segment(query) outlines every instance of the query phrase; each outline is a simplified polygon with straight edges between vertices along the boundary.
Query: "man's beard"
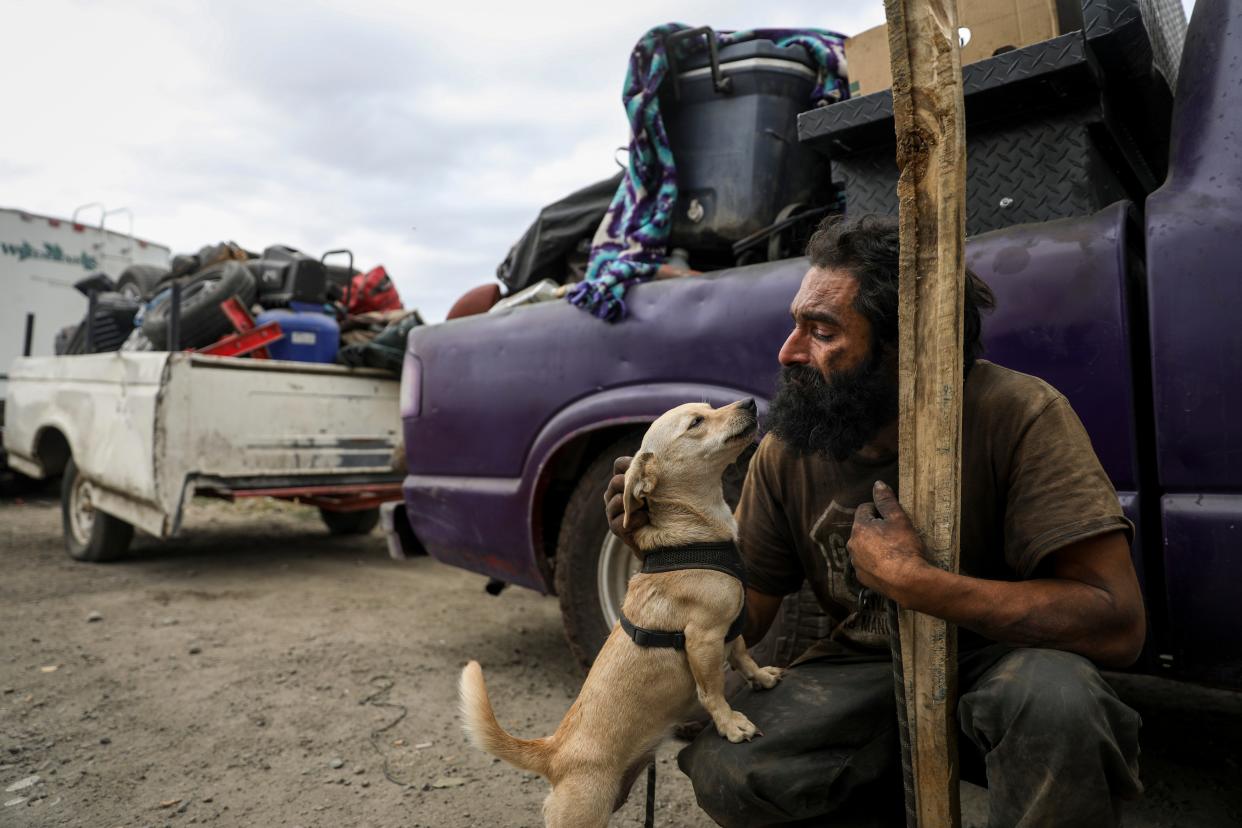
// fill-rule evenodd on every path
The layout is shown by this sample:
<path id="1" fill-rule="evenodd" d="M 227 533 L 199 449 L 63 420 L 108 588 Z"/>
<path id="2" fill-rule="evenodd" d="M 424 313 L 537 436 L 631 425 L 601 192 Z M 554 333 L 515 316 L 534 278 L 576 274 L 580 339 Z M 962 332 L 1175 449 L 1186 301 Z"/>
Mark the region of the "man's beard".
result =
<path id="1" fill-rule="evenodd" d="M 812 365 L 783 366 L 779 376 L 777 392 L 769 407 L 766 422 L 767 430 L 800 455 L 823 454 L 840 461 L 847 459 L 872 439 L 881 427 L 893 421 L 898 414 L 898 388 L 895 366 L 895 348 L 873 349 L 873 353 L 864 364 L 851 371 L 835 373 L 829 381 Z"/>

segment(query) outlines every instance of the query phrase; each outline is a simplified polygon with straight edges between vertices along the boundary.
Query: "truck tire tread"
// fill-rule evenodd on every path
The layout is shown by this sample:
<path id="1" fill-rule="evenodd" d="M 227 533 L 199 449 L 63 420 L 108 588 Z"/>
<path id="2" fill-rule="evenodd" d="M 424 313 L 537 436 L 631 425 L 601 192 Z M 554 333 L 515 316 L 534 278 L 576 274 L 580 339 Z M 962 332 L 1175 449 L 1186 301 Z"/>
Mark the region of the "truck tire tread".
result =
<path id="1" fill-rule="evenodd" d="M 616 441 L 600 452 L 579 479 L 568 502 L 558 538 L 554 574 L 554 581 L 567 640 L 573 656 L 584 669 L 588 669 L 610 632 L 605 626 L 600 608 L 597 581 L 598 559 L 603 541 L 609 531 L 604 510 L 603 494 L 612 475 L 612 467 L 616 457 L 634 454 L 641 442 L 641 434 L 632 433 Z"/>

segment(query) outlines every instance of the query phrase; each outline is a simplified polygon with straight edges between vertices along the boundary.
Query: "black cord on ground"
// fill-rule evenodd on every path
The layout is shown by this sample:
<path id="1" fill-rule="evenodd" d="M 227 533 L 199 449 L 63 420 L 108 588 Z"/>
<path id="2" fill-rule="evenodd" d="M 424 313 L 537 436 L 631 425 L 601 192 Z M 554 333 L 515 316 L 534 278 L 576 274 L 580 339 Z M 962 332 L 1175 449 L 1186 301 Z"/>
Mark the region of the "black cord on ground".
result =
<path id="1" fill-rule="evenodd" d="M 654 757 L 647 770 L 647 786 L 645 808 L 645 815 L 644 828 L 654 828 L 655 797 L 656 779 L 656 766 Z"/>
<path id="2" fill-rule="evenodd" d="M 395 680 L 388 676 L 372 676 L 369 681 L 372 686 L 378 688 L 375 692 L 359 701 L 359 705 L 370 705 L 376 707 L 384 707 L 398 710 L 399 714 L 395 719 L 379 729 L 371 731 L 369 739 L 372 747 L 382 760 L 382 771 L 387 780 L 401 787 L 412 788 L 411 784 L 395 778 L 390 771 L 388 758 L 386 754 L 380 747 L 378 741 L 381 735 L 390 730 L 406 718 L 409 710 L 404 706 L 387 700 L 387 695 L 395 687 Z"/>
<path id="3" fill-rule="evenodd" d="M 918 820 L 912 763 L 912 751 L 906 700 L 898 608 L 894 601 L 885 599 L 890 631 L 890 646 L 897 711 L 898 727 L 900 737 L 902 774 L 907 828 L 917 828 Z"/>

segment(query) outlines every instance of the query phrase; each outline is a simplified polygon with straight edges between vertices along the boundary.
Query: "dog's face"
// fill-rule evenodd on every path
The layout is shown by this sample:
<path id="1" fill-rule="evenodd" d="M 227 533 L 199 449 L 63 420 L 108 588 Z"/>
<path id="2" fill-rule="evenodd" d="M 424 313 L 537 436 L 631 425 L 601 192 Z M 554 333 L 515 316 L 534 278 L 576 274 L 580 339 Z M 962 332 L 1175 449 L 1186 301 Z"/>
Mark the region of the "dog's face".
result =
<path id="1" fill-rule="evenodd" d="M 720 487 L 720 479 L 726 467 L 735 461 L 745 447 L 753 441 L 758 425 L 754 399 L 747 399 L 716 409 L 705 403 L 688 403 L 666 412 L 650 426 L 626 474 L 623 500 L 627 525 L 629 514 L 658 489 L 683 495 Z"/>

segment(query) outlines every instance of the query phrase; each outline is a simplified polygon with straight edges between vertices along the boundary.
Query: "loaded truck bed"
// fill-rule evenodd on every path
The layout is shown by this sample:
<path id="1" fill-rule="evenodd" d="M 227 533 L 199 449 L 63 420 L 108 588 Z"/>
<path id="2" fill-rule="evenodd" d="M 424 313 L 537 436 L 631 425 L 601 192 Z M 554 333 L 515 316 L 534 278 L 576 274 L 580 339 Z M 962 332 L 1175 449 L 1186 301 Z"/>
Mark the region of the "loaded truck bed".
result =
<path id="1" fill-rule="evenodd" d="M 333 531 L 371 529 L 377 504 L 398 497 L 400 475 L 392 468 L 399 427 L 396 381 L 382 372 L 336 366 L 162 352 L 118 352 L 107 354 L 17 359 L 10 369 L 4 445 L 13 468 L 39 480 L 63 473 L 66 543 L 74 557 L 97 560 L 122 554 L 134 526 L 161 539 L 178 533 L 186 501 L 196 494 L 234 497 L 266 495 L 302 500 L 319 506 Z"/>

